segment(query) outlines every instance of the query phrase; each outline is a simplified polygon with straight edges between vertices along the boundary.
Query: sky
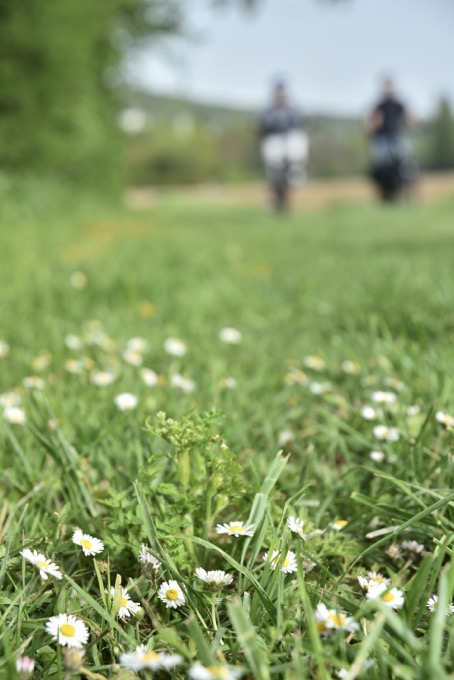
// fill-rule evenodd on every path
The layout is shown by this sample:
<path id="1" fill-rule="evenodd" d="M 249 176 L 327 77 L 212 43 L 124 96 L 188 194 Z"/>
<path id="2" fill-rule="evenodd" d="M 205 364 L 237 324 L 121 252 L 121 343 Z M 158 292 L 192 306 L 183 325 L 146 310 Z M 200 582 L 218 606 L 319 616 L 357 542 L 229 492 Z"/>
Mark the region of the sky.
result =
<path id="1" fill-rule="evenodd" d="M 185 0 L 192 34 L 185 40 L 175 40 L 158 47 L 150 47 L 134 58 L 128 68 L 129 78 L 141 86 L 152 91 L 179 95 L 204 101 L 259 108 L 267 101 L 271 84 L 276 77 L 284 77 L 295 101 L 305 111 L 352 115 L 362 114 L 375 100 L 383 76 L 392 75 L 404 99 L 416 115 L 427 116 L 433 111 L 438 98 L 445 93 L 454 104 L 454 0 L 341 0 L 334 4 L 325 0 L 262 0 L 258 10 L 249 15 L 232 6 L 227 9 L 212 11 L 207 0 Z"/>

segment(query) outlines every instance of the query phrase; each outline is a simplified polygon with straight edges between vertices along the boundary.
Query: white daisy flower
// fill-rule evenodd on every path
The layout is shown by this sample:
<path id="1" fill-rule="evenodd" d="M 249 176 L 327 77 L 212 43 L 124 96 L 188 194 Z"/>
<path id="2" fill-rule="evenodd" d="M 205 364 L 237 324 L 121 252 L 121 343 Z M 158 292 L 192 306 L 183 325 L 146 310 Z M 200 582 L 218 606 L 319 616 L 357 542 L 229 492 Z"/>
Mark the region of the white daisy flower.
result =
<path id="1" fill-rule="evenodd" d="M 0 394 L 0 407 L 5 409 L 19 406 L 21 403 L 21 399 L 20 395 L 15 392 L 5 392 L 7 393 Z"/>
<path id="2" fill-rule="evenodd" d="M 358 581 L 362 589 L 368 591 L 377 586 L 378 585 L 384 585 L 387 587 L 391 584 L 391 580 L 385 577 L 381 574 L 374 571 L 368 571 L 366 577 L 362 575 L 358 575 Z"/>
<path id="3" fill-rule="evenodd" d="M 52 362 L 52 355 L 46 352 L 34 358 L 31 363 L 31 368 L 35 371 L 41 372 L 48 368 Z"/>
<path id="4" fill-rule="evenodd" d="M 436 414 L 436 420 L 445 427 L 448 428 L 454 428 L 454 416 L 445 413 L 439 410 Z"/>
<path id="5" fill-rule="evenodd" d="M 80 271 L 74 271 L 70 276 L 69 280 L 71 287 L 77 290 L 82 290 L 87 284 L 87 278 L 85 274 Z"/>
<path id="6" fill-rule="evenodd" d="M 353 632 L 358 630 L 359 626 L 353 617 L 348 616 L 341 612 L 336 611 L 331 609 L 332 610 L 328 610 L 328 614 L 326 620 L 326 627 L 330 630 L 335 630 L 333 631 L 341 630 L 349 632 Z"/>
<path id="7" fill-rule="evenodd" d="M 43 379 L 36 376 L 30 376 L 23 379 L 22 384 L 26 389 L 32 389 L 43 390 L 45 387 L 45 382 Z"/>
<path id="8" fill-rule="evenodd" d="M 348 524 L 347 520 L 339 519 L 332 522 L 328 526 L 335 531 L 340 531 Z"/>
<path id="9" fill-rule="evenodd" d="M 369 453 L 369 455 L 370 459 L 374 461 L 374 462 L 381 463 L 385 461 L 386 456 L 384 452 L 379 450 L 374 450 Z"/>
<path id="10" fill-rule="evenodd" d="M 402 550 L 422 556 L 426 554 L 425 545 L 421 544 L 414 540 L 411 541 L 407 540 L 401 543 L 400 546 Z"/>
<path id="11" fill-rule="evenodd" d="M 373 428 L 373 433 L 376 438 L 381 441 L 394 442 L 398 441 L 400 437 L 399 429 L 393 427 L 389 427 L 382 425 L 378 425 Z"/>
<path id="12" fill-rule="evenodd" d="M 127 347 L 122 354 L 122 357 L 125 362 L 133 366 L 137 367 L 142 365 L 143 361 L 143 357 L 141 352 L 132 349 Z"/>
<path id="13" fill-rule="evenodd" d="M 132 410 L 136 408 L 138 403 L 138 398 L 134 395 L 130 393 L 122 393 L 117 395 L 114 400 L 115 404 L 120 411 L 127 411 Z"/>
<path id="14" fill-rule="evenodd" d="M 140 371 L 140 376 L 143 382 L 146 386 L 150 388 L 158 386 L 159 379 L 158 374 L 154 371 L 148 368 L 142 368 Z"/>
<path id="15" fill-rule="evenodd" d="M 227 389 L 236 389 L 238 385 L 237 380 L 233 377 L 227 377 L 221 382 L 221 386 Z"/>
<path id="16" fill-rule="evenodd" d="M 181 664 L 183 660 L 181 656 L 176 654 L 168 654 L 164 652 L 157 652 L 152 650 L 148 650 L 145 645 L 141 645 L 136 648 L 134 652 L 125 653 L 121 654 L 119 660 L 122 667 L 133 671 L 150 670 L 154 671 L 162 669 L 170 669 Z"/>
<path id="17" fill-rule="evenodd" d="M 67 348 L 73 351 L 75 351 L 80 350 L 83 346 L 83 340 L 78 336 L 74 334 L 67 334 L 64 338 L 64 342 Z"/>
<path id="18" fill-rule="evenodd" d="M 7 407 L 3 413 L 3 418 L 8 422 L 12 424 L 21 425 L 25 424 L 26 420 L 26 416 L 23 409 L 18 407 Z"/>
<path id="19" fill-rule="evenodd" d="M 120 608 L 118 612 L 117 616 L 122 619 L 136 614 L 140 608 L 140 604 L 135 602 L 131 600 L 130 596 L 126 589 L 120 586 L 121 588 L 121 597 Z M 114 599 L 115 593 L 115 587 L 111 586 L 110 592 L 112 599 Z"/>
<path id="20" fill-rule="evenodd" d="M 197 661 L 188 671 L 188 675 L 191 680 L 238 680 L 245 673 L 241 668 L 224 665 L 216 665 L 205 667 Z"/>
<path id="21" fill-rule="evenodd" d="M 145 544 L 141 544 L 141 550 L 138 556 L 138 560 L 140 564 L 146 565 L 150 565 L 156 571 L 158 571 L 161 562 L 150 553 L 148 548 Z"/>
<path id="22" fill-rule="evenodd" d="M 404 603 L 404 595 L 402 591 L 396 588 L 388 590 L 386 584 L 379 583 L 375 586 L 367 591 L 366 596 L 369 600 L 379 599 L 392 609 L 399 609 L 403 607 Z"/>
<path id="23" fill-rule="evenodd" d="M 375 420 L 377 419 L 378 415 L 377 411 L 371 406 L 363 406 L 361 409 L 360 413 L 362 417 L 366 420 L 370 421 Z"/>
<path id="24" fill-rule="evenodd" d="M 371 398 L 375 403 L 388 405 L 393 404 L 397 401 L 397 396 L 394 392 L 380 391 L 375 391 L 371 393 Z"/>
<path id="25" fill-rule="evenodd" d="M 74 358 L 70 358 L 65 361 L 64 367 L 67 372 L 73 374 L 81 374 L 84 370 L 84 365 L 82 361 Z"/>
<path id="26" fill-rule="evenodd" d="M 426 605 L 430 612 L 433 613 L 437 610 L 438 606 L 438 603 L 439 599 L 437 595 L 432 595 L 428 600 Z M 453 603 L 449 605 L 446 611 L 446 616 L 450 616 L 450 615 L 454 614 L 454 603 Z"/>
<path id="27" fill-rule="evenodd" d="M 181 374 L 172 374 L 170 383 L 172 387 L 180 389 L 186 393 L 191 393 L 195 391 L 196 387 L 196 383 L 192 380 L 181 375 Z"/>
<path id="28" fill-rule="evenodd" d="M 342 363 L 341 367 L 343 372 L 347 374 L 357 374 L 361 369 L 361 367 L 359 363 L 349 360 L 344 360 Z"/>
<path id="29" fill-rule="evenodd" d="M 329 391 L 332 387 L 332 384 L 328 382 L 318 383 L 320 382 L 311 382 L 309 386 L 309 389 L 313 394 L 318 395 L 322 395 Z"/>
<path id="30" fill-rule="evenodd" d="M 200 567 L 195 570 L 196 576 L 210 587 L 217 589 L 227 585 L 230 585 L 233 581 L 233 576 L 221 570 L 217 570 L 207 571 Z"/>
<path id="31" fill-rule="evenodd" d="M 4 358 L 5 357 L 9 354 L 10 350 L 10 346 L 9 345 L 6 341 L 2 340 L 0 340 L 0 358 Z"/>
<path id="32" fill-rule="evenodd" d="M 38 552 L 35 550 L 31 551 L 28 547 L 19 553 L 28 561 L 39 569 L 40 575 L 43 580 L 48 580 L 48 574 L 60 580 L 62 579 L 62 574 L 59 568 L 56 564 L 46 558 L 43 554 Z"/>
<path id="33" fill-rule="evenodd" d="M 408 417 L 412 417 L 418 415 L 421 411 L 421 407 L 418 405 L 411 405 L 407 407 L 406 412 L 406 413 Z"/>
<path id="34" fill-rule="evenodd" d="M 127 342 L 127 347 L 130 351 L 141 353 L 145 352 L 148 348 L 148 344 L 147 340 L 141 337 L 132 337 Z"/>
<path id="35" fill-rule="evenodd" d="M 101 387 L 105 387 L 111 385 L 116 379 L 116 375 L 111 371 L 105 370 L 107 371 L 99 371 L 91 373 L 90 378 L 90 382 L 96 386 Z"/>
<path id="36" fill-rule="evenodd" d="M 292 515 L 287 520 L 287 526 L 293 533 L 297 533 L 303 540 L 306 540 L 307 536 L 303 531 L 304 527 L 304 520 L 303 520 Z"/>
<path id="37" fill-rule="evenodd" d="M 293 441 L 294 441 L 294 433 L 290 430 L 285 430 L 278 433 L 278 444 L 280 447 L 285 446 Z"/>
<path id="38" fill-rule="evenodd" d="M 233 521 L 228 523 L 218 524 L 216 526 L 216 532 L 219 534 L 226 534 L 231 535 L 236 537 L 243 536 L 253 536 L 254 530 L 254 525 L 245 525 L 243 521 Z"/>
<path id="39" fill-rule="evenodd" d="M 305 366 L 313 370 L 320 371 L 325 370 L 326 366 L 325 361 L 319 356 L 315 355 L 311 355 L 305 357 L 303 361 Z"/>
<path id="40" fill-rule="evenodd" d="M 89 632 L 87 626 L 79 619 L 72 615 L 62 613 L 56 616 L 52 616 L 47 622 L 45 628 L 47 633 L 52 636 L 53 641 L 57 642 L 62 646 L 81 648 L 88 642 Z"/>
<path id="41" fill-rule="evenodd" d="M 236 345 L 241 343 L 242 339 L 242 335 L 240 331 L 234 328 L 230 327 L 224 327 L 219 333 L 219 337 L 221 341 L 227 344 L 231 344 Z"/>
<path id="42" fill-rule="evenodd" d="M 23 656 L 17 658 L 16 663 L 16 668 L 18 675 L 19 680 L 25 680 L 29 678 L 32 674 L 35 666 L 35 661 L 29 657 L 21 657 Z"/>
<path id="43" fill-rule="evenodd" d="M 100 553 L 104 550 L 104 544 L 98 539 L 82 532 L 79 528 L 73 533 L 72 540 L 74 544 L 81 546 L 83 551 L 86 556 L 93 556 Z"/>
<path id="44" fill-rule="evenodd" d="M 285 382 L 290 385 L 295 385 L 293 384 L 302 385 L 306 385 L 309 383 L 309 379 L 306 373 L 299 369 L 293 368 L 285 375 Z"/>
<path id="45" fill-rule="evenodd" d="M 184 605 L 186 601 L 183 592 L 181 588 L 177 582 L 173 580 L 169 580 L 169 581 L 162 583 L 158 591 L 158 598 L 163 602 L 164 602 L 167 608 L 177 608 Z"/>
<path id="46" fill-rule="evenodd" d="M 269 552 L 266 552 L 263 556 L 263 560 L 266 561 L 270 559 L 270 566 L 273 571 L 280 565 L 281 573 L 291 573 L 297 571 L 297 565 L 296 556 L 294 552 L 288 551 L 283 562 L 281 562 L 281 554 L 278 550 L 274 550 L 270 558 L 269 557 Z"/>
<path id="47" fill-rule="evenodd" d="M 184 356 L 187 351 L 187 347 L 185 343 L 181 340 L 177 338 L 167 338 L 164 344 L 164 348 L 167 353 L 173 356 L 180 357 Z"/>

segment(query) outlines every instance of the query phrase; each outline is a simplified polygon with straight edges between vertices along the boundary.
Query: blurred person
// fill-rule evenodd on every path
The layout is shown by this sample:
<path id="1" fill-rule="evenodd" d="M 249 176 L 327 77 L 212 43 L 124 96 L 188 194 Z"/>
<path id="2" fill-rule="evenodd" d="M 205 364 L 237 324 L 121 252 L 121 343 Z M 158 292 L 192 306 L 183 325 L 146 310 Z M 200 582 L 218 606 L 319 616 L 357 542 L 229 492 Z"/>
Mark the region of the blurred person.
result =
<path id="1" fill-rule="evenodd" d="M 307 162 L 309 146 L 308 136 L 303 129 L 303 120 L 299 110 L 290 104 L 285 83 L 279 80 L 273 87 L 271 105 L 261 115 L 259 121 L 259 134 L 261 138 L 261 154 L 270 188 L 270 200 L 272 209 L 278 212 L 288 210 L 290 188 L 305 179 L 305 166 Z"/>
<path id="2" fill-rule="evenodd" d="M 380 99 L 365 120 L 365 126 L 371 140 L 371 156 L 372 164 L 371 175 L 378 188 L 382 201 L 394 201 L 414 184 L 418 170 L 408 135 L 408 131 L 414 126 L 414 120 L 407 108 L 399 98 L 394 82 L 388 78 L 384 83 Z"/>

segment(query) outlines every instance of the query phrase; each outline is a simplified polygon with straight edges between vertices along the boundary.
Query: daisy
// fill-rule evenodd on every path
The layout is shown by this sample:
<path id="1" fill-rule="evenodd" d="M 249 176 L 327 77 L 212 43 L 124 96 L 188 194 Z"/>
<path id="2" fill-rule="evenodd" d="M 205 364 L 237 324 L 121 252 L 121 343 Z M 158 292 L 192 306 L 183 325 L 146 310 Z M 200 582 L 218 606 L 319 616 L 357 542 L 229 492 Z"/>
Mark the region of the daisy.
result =
<path id="1" fill-rule="evenodd" d="M 385 577 L 381 574 L 374 571 L 368 571 L 366 577 L 362 575 L 358 575 L 358 581 L 362 589 L 368 591 L 376 586 L 381 584 L 387 586 L 389 586 L 391 582 L 390 579 Z"/>
<path id="2" fill-rule="evenodd" d="M 295 518 L 292 514 L 287 520 L 287 526 L 293 533 L 297 533 L 303 540 L 306 540 L 307 536 L 303 531 L 304 525 L 304 520 L 299 518 Z"/>
<path id="3" fill-rule="evenodd" d="M 404 603 L 404 595 L 402 591 L 396 588 L 388 590 L 386 584 L 378 583 L 376 586 L 368 590 L 366 597 L 370 600 L 379 599 L 392 609 L 399 609 L 403 607 Z"/>
<path id="4" fill-rule="evenodd" d="M 0 407 L 5 408 L 3 409 L 19 406 L 21 402 L 21 398 L 18 393 L 12 392 L 7 392 L 0 395 Z"/>
<path id="5" fill-rule="evenodd" d="M 310 383 L 309 388 L 311 392 L 312 393 L 316 395 L 321 395 L 329 391 L 332 387 L 331 383 L 327 382 L 321 383 L 317 382 L 314 382 Z"/>
<path id="6" fill-rule="evenodd" d="M 117 616 L 120 618 L 125 618 L 136 614 L 140 608 L 140 604 L 135 602 L 131 600 L 127 590 L 120 586 L 121 588 L 121 596 L 120 607 Z M 110 592 L 112 599 L 114 599 L 115 593 L 115 587 L 111 586 Z"/>
<path id="7" fill-rule="evenodd" d="M 371 399 L 376 403 L 389 405 L 395 403 L 397 399 L 397 395 L 393 392 L 379 391 L 374 391 L 371 395 Z"/>
<path id="8" fill-rule="evenodd" d="M 143 362 L 143 358 L 141 352 L 127 347 L 122 354 L 122 357 L 125 362 L 131 365 L 136 367 L 141 366 Z"/>
<path id="9" fill-rule="evenodd" d="M 360 413 L 362 417 L 366 420 L 370 421 L 375 420 L 377 419 L 378 415 L 377 411 L 371 406 L 363 406 L 361 409 Z"/>
<path id="10" fill-rule="evenodd" d="M 414 554 L 424 556 L 422 555 L 426 554 L 425 545 L 421 544 L 414 540 L 410 541 L 403 541 L 401 544 L 401 549 L 407 552 L 414 553 Z"/>
<path id="11" fill-rule="evenodd" d="M 341 630 L 349 632 L 353 632 L 359 629 L 358 623 L 352 618 L 354 617 L 350 617 L 341 612 L 335 611 L 337 610 L 329 610 L 327 615 L 325 624 L 328 630 L 335 630 L 333 631 Z"/>
<path id="12" fill-rule="evenodd" d="M 281 446 L 285 446 L 290 443 L 294 440 L 294 433 L 290 430 L 284 430 L 279 433 L 278 438 L 278 445 Z"/>
<path id="13" fill-rule="evenodd" d="M 147 340 L 141 337 L 132 337 L 127 342 L 127 348 L 132 351 L 136 352 L 141 353 L 145 352 L 148 348 L 148 344 Z"/>
<path id="14" fill-rule="evenodd" d="M 135 409 L 138 403 L 138 398 L 134 395 L 130 393 L 122 393 L 117 395 L 114 400 L 115 404 L 120 411 L 127 411 Z"/>
<path id="15" fill-rule="evenodd" d="M 324 360 L 319 356 L 315 355 L 311 355 L 304 358 L 304 365 L 313 370 L 322 371 L 326 368 L 326 364 Z"/>
<path id="16" fill-rule="evenodd" d="M 216 532 L 219 534 L 226 534 L 231 535 L 236 537 L 243 536 L 253 536 L 254 530 L 254 525 L 245 525 L 243 521 L 232 521 L 232 522 L 221 524 L 216 524 Z"/>
<path id="17" fill-rule="evenodd" d="M 74 351 L 80 350 L 83 346 L 83 340 L 78 336 L 74 334 L 67 334 L 64 338 L 64 342 L 67 348 Z"/>
<path id="18" fill-rule="evenodd" d="M 47 622 L 45 628 L 47 633 L 52 636 L 53 641 L 57 641 L 62 646 L 80 648 L 88 642 L 89 632 L 87 626 L 79 619 L 72 615 L 68 615 L 63 613 L 56 616 L 52 616 Z"/>
<path id="19" fill-rule="evenodd" d="M 151 565 L 152 570 L 158 571 L 161 562 L 150 553 L 148 548 L 145 544 L 141 544 L 141 550 L 138 556 L 138 561 L 143 565 Z"/>
<path id="20" fill-rule="evenodd" d="M 438 606 L 438 601 L 439 599 L 437 595 L 432 595 L 428 600 L 426 605 L 430 612 L 433 613 L 437 610 Z M 450 616 L 450 615 L 454 614 L 454 603 L 449 605 L 446 611 L 446 616 Z"/>
<path id="21" fill-rule="evenodd" d="M 234 344 L 232 345 L 240 344 L 242 340 L 242 336 L 241 332 L 234 328 L 230 327 L 224 327 L 219 333 L 219 337 L 221 341 L 227 344 Z"/>
<path id="22" fill-rule="evenodd" d="M 380 463 L 384 461 L 386 457 L 384 451 L 374 450 L 369 453 L 369 456 L 372 461 Z"/>
<path id="23" fill-rule="evenodd" d="M 172 375 L 171 380 L 171 386 L 180 389 L 186 393 L 192 393 L 196 388 L 196 383 L 192 380 L 181 375 L 182 374 L 176 374 Z"/>
<path id="24" fill-rule="evenodd" d="M 134 652 L 120 654 L 120 666 L 137 672 L 146 669 L 150 670 L 169 669 L 177 665 L 181 664 L 183 660 L 181 656 L 176 654 L 170 654 L 148 650 L 145 645 L 141 645 L 136 648 Z"/>
<path id="25" fill-rule="evenodd" d="M 62 579 L 62 574 L 58 566 L 47 558 L 42 554 L 33 549 L 33 553 L 28 547 L 19 553 L 28 561 L 39 569 L 40 575 L 43 580 L 48 580 L 48 574 L 58 579 Z"/>
<path id="26" fill-rule="evenodd" d="M 116 379 L 116 375 L 111 371 L 99 371 L 91 373 L 90 378 L 90 382 L 95 385 L 99 387 L 103 387 L 111 385 Z"/>
<path id="27" fill-rule="evenodd" d="M 214 665 L 206 667 L 197 662 L 188 670 L 188 675 L 191 680 L 237 680 L 245 673 L 241 668 L 224 665 Z"/>
<path id="28" fill-rule="evenodd" d="M 233 377 L 228 377 L 221 381 L 221 387 L 223 387 L 227 389 L 236 389 L 238 385 L 237 380 Z"/>
<path id="29" fill-rule="evenodd" d="M 379 425 L 373 428 L 373 434 L 378 440 L 390 442 L 395 442 L 399 440 L 400 436 L 399 430 L 397 428 L 384 426 L 385 425 Z"/>
<path id="30" fill-rule="evenodd" d="M 87 277 L 83 272 L 79 271 L 74 271 L 70 276 L 69 280 L 71 287 L 77 290 L 82 290 L 87 284 Z"/>
<path id="31" fill-rule="evenodd" d="M 65 361 L 64 367 L 67 372 L 73 374 L 78 374 L 82 373 L 84 369 L 84 365 L 82 361 L 74 358 L 70 358 Z"/>
<path id="32" fill-rule="evenodd" d="M 36 376 L 30 376 L 23 379 L 22 384 L 26 389 L 32 389 L 43 390 L 45 386 L 45 382 L 43 379 Z"/>
<path id="33" fill-rule="evenodd" d="M 200 567 L 196 569 L 195 573 L 198 578 L 205 583 L 211 588 L 218 589 L 224 586 L 229 585 L 233 582 L 233 576 L 221 570 L 217 570 L 207 571 Z"/>
<path id="34" fill-rule="evenodd" d="M 273 572 L 279 564 L 282 573 L 291 573 L 297 571 L 297 565 L 296 556 L 294 552 L 290 551 L 287 552 L 285 559 L 281 562 L 281 554 L 278 550 L 274 550 L 270 558 L 269 556 L 269 552 L 266 552 L 263 556 L 263 560 L 266 561 L 270 560 L 270 565 Z"/>
<path id="35" fill-rule="evenodd" d="M 285 376 L 285 382 L 290 385 L 296 384 L 301 385 L 307 385 L 309 381 L 307 374 L 303 371 L 299 369 L 292 368 Z"/>
<path id="36" fill-rule="evenodd" d="M 175 609 L 185 604 L 185 597 L 181 588 L 177 582 L 171 579 L 170 581 L 162 583 L 158 591 L 158 596 L 161 601 L 164 602 L 167 608 L 173 608 Z"/>
<path id="37" fill-rule="evenodd" d="M 6 341 L 0 340 L 0 358 L 4 358 L 5 357 L 9 354 L 10 350 L 10 346 L 9 345 Z"/>
<path id="38" fill-rule="evenodd" d="M 454 416 L 445 413 L 441 411 L 438 411 L 435 416 L 437 421 L 438 422 L 447 428 L 454 428 Z"/>
<path id="39" fill-rule="evenodd" d="M 31 365 L 33 370 L 40 372 L 44 370 L 49 367 L 52 362 L 52 355 L 49 353 L 43 353 L 33 359 Z"/>
<path id="40" fill-rule="evenodd" d="M 361 369 L 361 367 L 359 363 L 349 360 L 345 360 L 344 362 L 343 360 L 341 367 L 343 372 L 347 374 L 357 374 Z"/>
<path id="41" fill-rule="evenodd" d="M 16 661 L 16 669 L 18 673 L 19 680 L 25 680 L 31 676 L 33 672 L 35 664 L 34 660 L 28 657 L 18 657 Z"/>
<path id="42" fill-rule="evenodd" d="M 21 425 L 25 424 L 26 420 L 26 416 L 24 410 L 18 407 L 9 407 L 4 410 L 3 414 L 3 418 L 8 422 L 12 424 Z"/>
<path id="43" fill-rule="evenodd" d="M 73 534 L 72 539 L 73 543 L 81 546 L 83 551 L 86 556 L 93 556 L 100 553 L 104 550 L 104 544 L 98 539 L 87 534 L 85 534 L 78 528 Z"/>
<path id="44" fill-rule="evenodd" d="M 343 529 L 348 523 L 347 521 L 342 519 L 339 519 L 329 524 L 329 527 L 335 531 L 339 531 Z"/>
<path id="45" fill-rule="evenodd" d="M 143 382 L 146 386 L 151 388 L 157 386 L 159 378 L 156 372 L 148 368 L 142 368 L 140 371 L 140 376 Z"/>
<path id="46" fill-rule="evenodd" d="M 181 357 L 185 355 L 187 351 L 187 347 L 185 343 L 181 340 L 177 338 L 167 338 L 164 344 L 165 351 L 169 354 L 177 357 Z"/>
<path id="47" fill-rule="evenodd" d="M 408 417 L 412 417 L 418 415 L 421 411 L 421 407 L 418 405 L 411 405 L 407 407 L 406 412 L 406 413 Z"/>

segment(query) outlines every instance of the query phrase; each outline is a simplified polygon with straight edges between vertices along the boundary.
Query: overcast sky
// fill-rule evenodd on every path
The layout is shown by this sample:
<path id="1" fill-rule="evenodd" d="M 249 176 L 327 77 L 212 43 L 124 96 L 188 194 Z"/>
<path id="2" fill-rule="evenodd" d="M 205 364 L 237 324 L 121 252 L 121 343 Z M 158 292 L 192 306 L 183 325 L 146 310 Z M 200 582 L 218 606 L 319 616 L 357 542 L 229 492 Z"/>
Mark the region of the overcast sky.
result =
<path id="1" fill-rule="evenodd" d="M 394 76 L 405 99 L 418 114 L 427 115 L 433 108 L 437 97 L 446 93 L 454 103 L 454 0 L 343 0 L 333 5 L 325 0 L 263 0 L 259 10 L 248 16 L 233 7 L 217 12 L 208 9 L 209 0 L 185 0 L 193 32 L 193 40 L 174 42 L 164 48 L 147 50 L 132 66 L 133 79 L 148 89 L 210 101 L 261 107 L 267 98 L 270 83 L 277 75 L 285 77 L 298 104 L 305 110 L 353 114 L 363 113 L 374 99 L 381 77 L 390 73 Z"/>

